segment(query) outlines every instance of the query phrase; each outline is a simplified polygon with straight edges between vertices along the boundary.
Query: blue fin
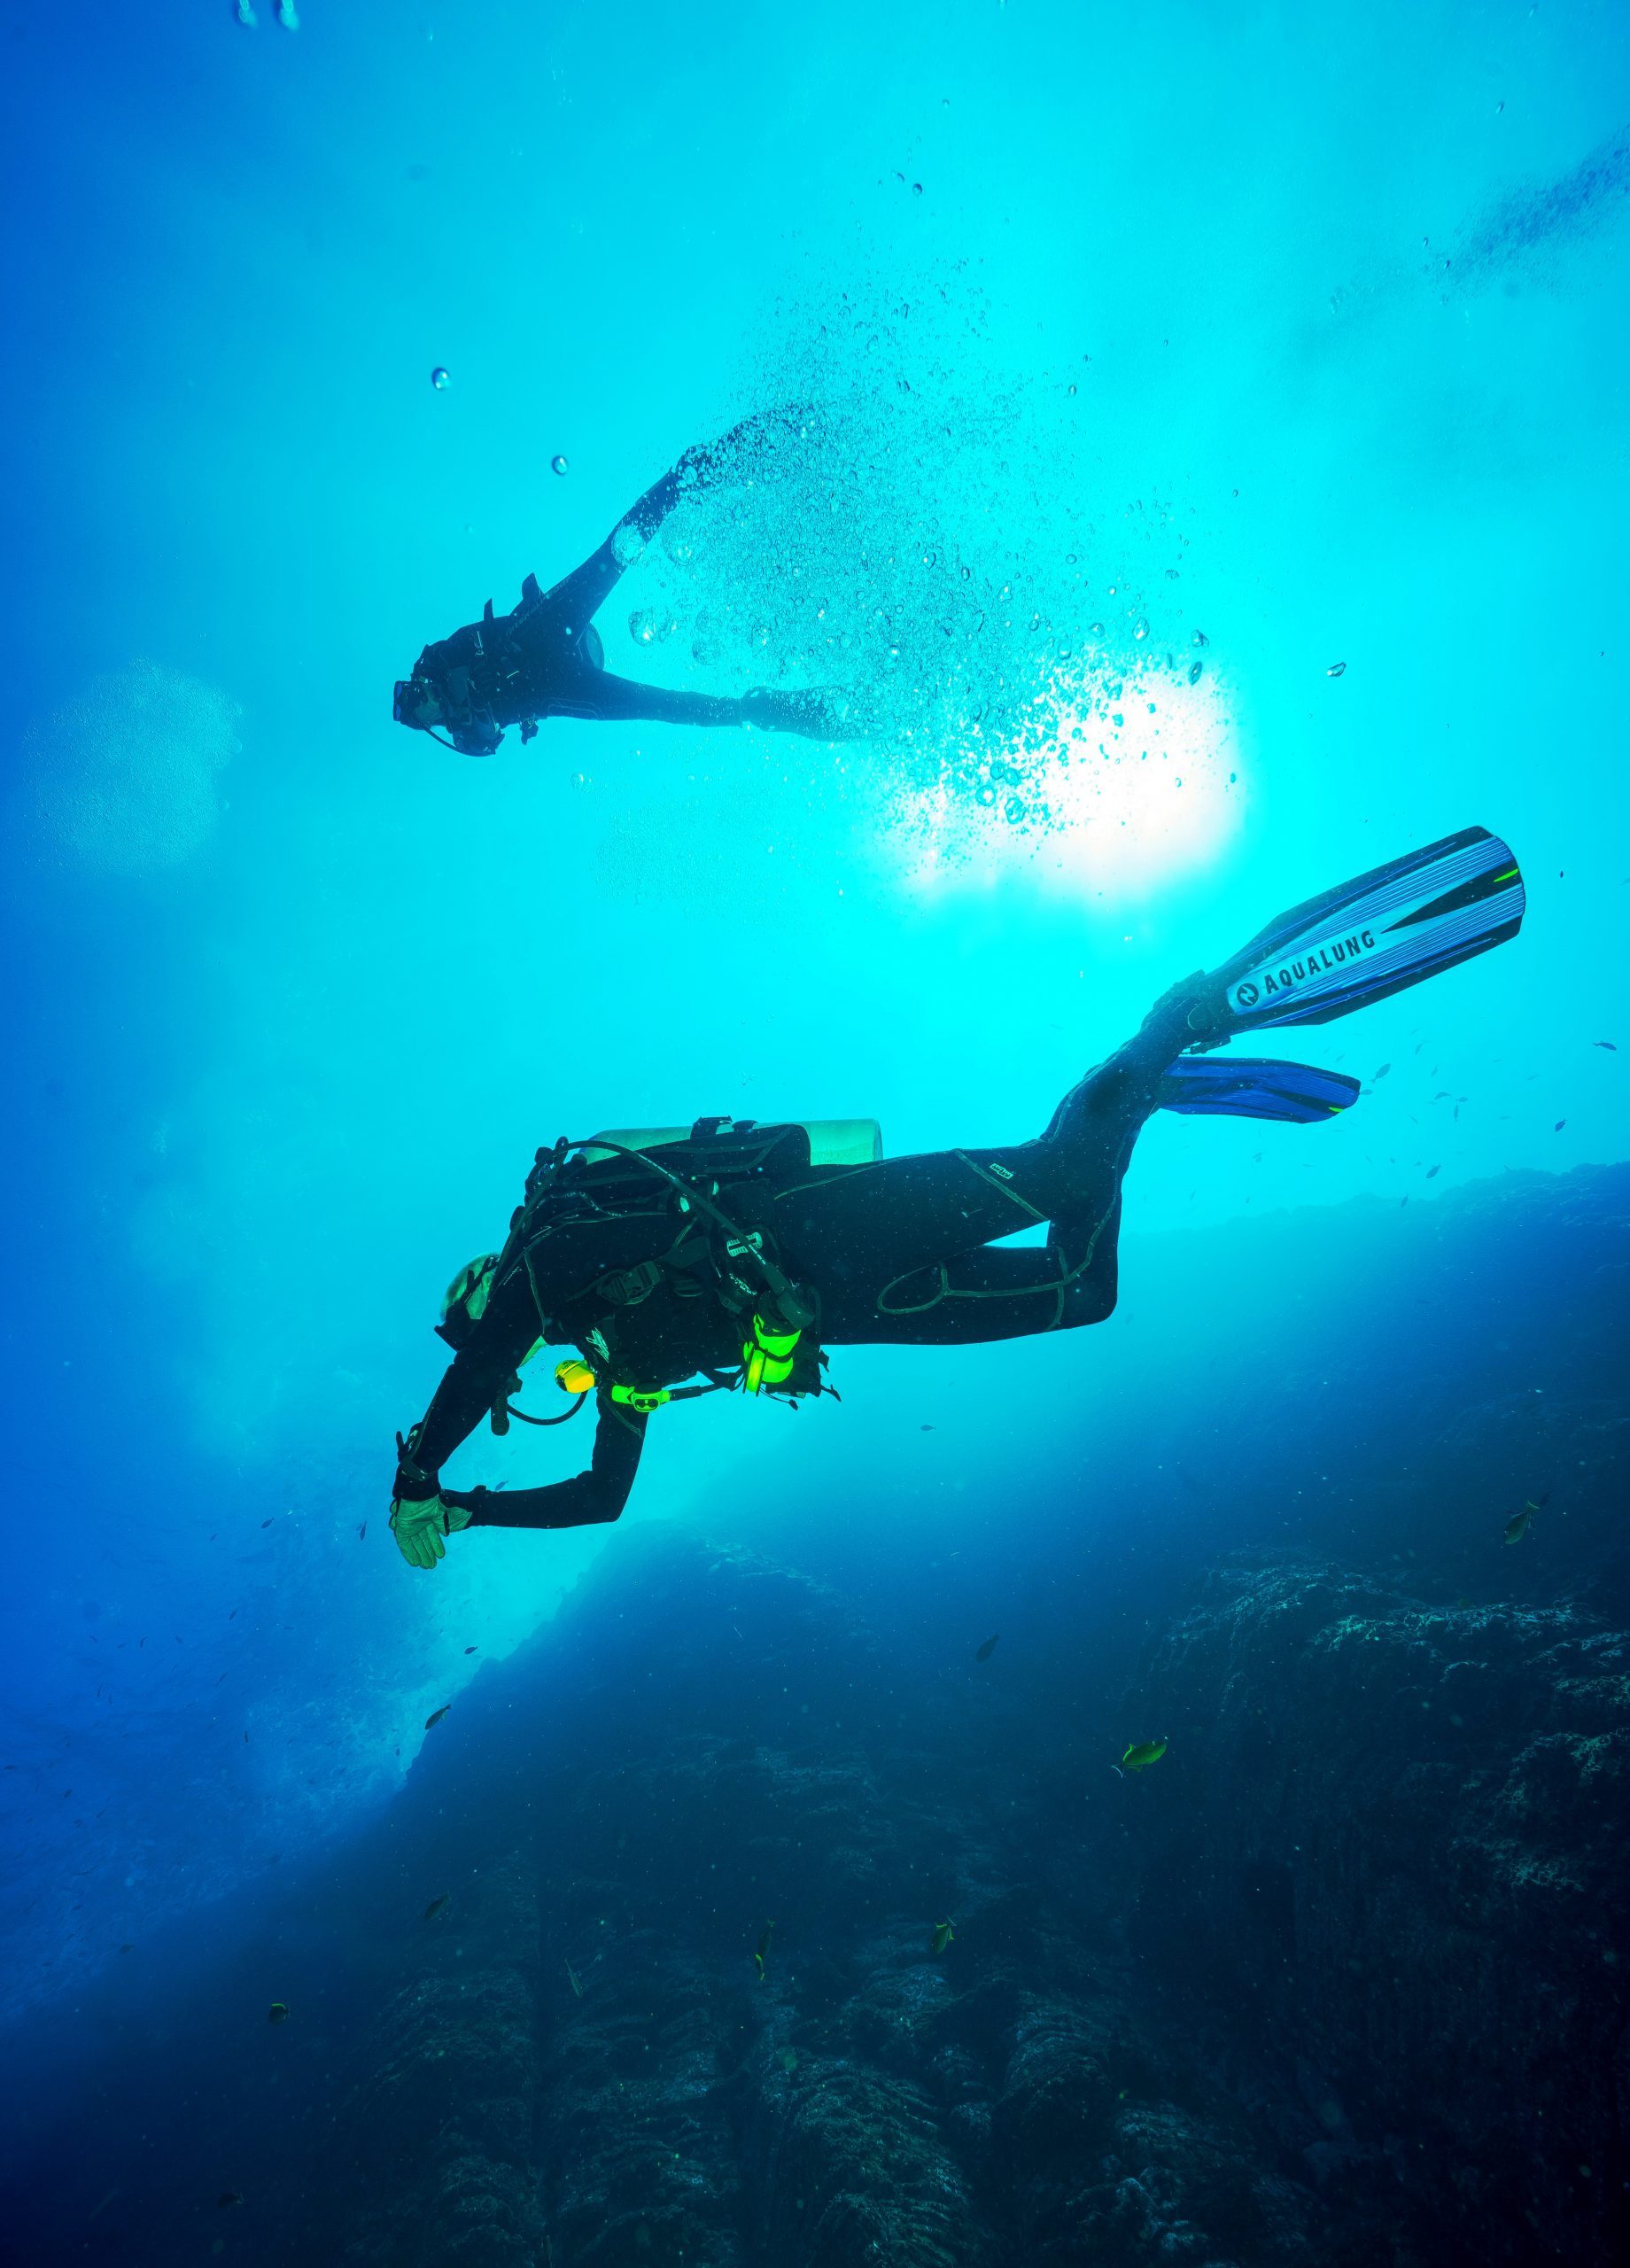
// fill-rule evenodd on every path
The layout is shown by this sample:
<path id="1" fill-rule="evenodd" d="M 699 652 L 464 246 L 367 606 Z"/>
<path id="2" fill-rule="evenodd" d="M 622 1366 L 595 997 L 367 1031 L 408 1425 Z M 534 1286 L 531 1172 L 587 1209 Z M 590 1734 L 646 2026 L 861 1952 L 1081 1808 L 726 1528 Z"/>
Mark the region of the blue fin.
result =
<path id="1" fill-rule="evenodd" d="M 1343 1074 L 1294 1063 L 1222 1056 L 1182 1056 L 1163 1075 L 1157 1107 L 1185 1115 L 1218 1115 L 1300 1124 L 1323 1123 L 1351 1106 L 1360 1092 L 1359 1082 Z"/>
<path id="2" fill-rule="evenodd" d="M 1226 990 L 1229 1032 L 1330 1021 L 1478 954 L 1516 935 L 1524 915 L 1525 892 L 1517 861 L 1503 841 L 1475 827 L 1382 866 L 1280 915 L 1215 974 Z"/>

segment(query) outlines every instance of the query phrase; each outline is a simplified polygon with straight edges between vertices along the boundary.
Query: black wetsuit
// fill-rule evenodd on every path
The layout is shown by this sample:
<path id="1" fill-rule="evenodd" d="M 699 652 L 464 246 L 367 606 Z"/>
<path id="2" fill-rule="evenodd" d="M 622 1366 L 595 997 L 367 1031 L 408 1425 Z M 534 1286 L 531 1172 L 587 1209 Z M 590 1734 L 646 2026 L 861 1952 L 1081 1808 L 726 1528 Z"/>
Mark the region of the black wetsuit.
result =
<path id="1" fill-rule="evenodd" d="M 752 434 L 794 420 L 790 414 L 746 421 L 718 442 L 692 449 L 635 504 L 595 553 L 547 593 L 528 575 L 517 606 L 508 615 L 494 616 L 490 600 L 483 618 L 424 647 L 410 680 L 397 683 L 394 713 L 398 721 L 423 731 L 443 730 L 460 752 L 480 757 L 496 752 L 507 726 L 518 725 L 528 740 L 541 719 L 562 716 L 595 720 L 651 719 L 716 726 L 751 724 L 829 741 L 850 736 L 839 701 L 823 691 L 755 690 L 740 699 L 664 690 L 609 674 L 592 619 L 629 564 L 635 560 L 683 494 L 727 480 Z"/>
<path id="2" fill-rule="evenodd" d="M 724 1200 L 743 1229 L 765 1231 L 785 1271 L 818 1294 L 820 1344 L 902 1343 L 966 1346 L 1101 1322 L 1115 1306 L 1122 1180 L 1139 1130 L 1157 1103 L 1161 1074 L 1193 1037 L 1185 1020 L 1191 998 L 1174 995 L 1153 1012 L 1137 1036 L 1070 1091 L 1040 1138 L 1005 1147 L 950 1150 L 855 1166 L 809 1166 Z M 493 1285 L 485 1312 L 438 1388 L 395 1491 L 421 1502 L 434 1489 L 439 1465 L 501 1398 L 540 1331 L 556 1344 L 583 1343 L 592 1330 L 602 1334 L 607 1377 L 646 1388 L 740 1363 L 743 1320 L 682 1262 L 688 1230 L 658 1191 L 651 1207 L 620 1218 L 580 1222 L 529 1242 Z M 602 1391 L 591 1471 L 554 1486 L 511 1492 L 442 1492 L 446 1500 L 471 1509 L 471 1524 L 558 1528 L 616 1519 L 635 1478 L 647 1419 Z M 1041 1221 L 1050 1229 L 1045 1247 L 990 1248 L 994 1241 Z"/>

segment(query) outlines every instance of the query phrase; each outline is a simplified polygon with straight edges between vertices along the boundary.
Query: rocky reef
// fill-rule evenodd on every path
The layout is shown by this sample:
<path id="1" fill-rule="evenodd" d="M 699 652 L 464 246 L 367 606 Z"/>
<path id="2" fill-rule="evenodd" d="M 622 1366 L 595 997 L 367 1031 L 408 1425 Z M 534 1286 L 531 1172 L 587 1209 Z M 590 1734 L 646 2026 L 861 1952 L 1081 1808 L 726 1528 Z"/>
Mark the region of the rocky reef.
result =
<path id="1" fill-rule="evenodd" d="M 1152 1647 L 1133 1708 L 1170 1725 L 1172 1770 L 1147 1786 L 1128 1932 L 1162 1994 L 1204 2037 L 1214 2065 L 1350 2222 L 1372 2225 L 1376 2257 L 1421 2263 L 1622 2257 L 1630 2249 L 1625 2139 L 1630 2121 L 1630 1637 L 1568 1607 L 1427 1605 L 1331 1566 L 1269 1565 L 1214 1573 L 1194 1609 Z"/>
<path id="2" fill-rule="evenodd" d="M 500 1835 L 489 1786 L 468 1877 L 378 2015 L 329 2148 L 353 2202 L 322 2180 L 308 2241 L 346 2262 L 712 2268 L 855 2268 L 881 2260 L 954 2268 L 986 2262 L 1289 2261 L 1308 2256 L 1317 2203 L 1275 2141 L 1150 2022 L 1129 1960 L 1109 1932 L 1083 1939 L 1076 1899 L 1047 1889 L 1044 1825 L 1009 1775 L 966 1767 L 958 1712 L 904 1707 L 864 1628 L 835 1596 L 793 1573 L 652 1534 L 625 1557 L 604 1597 L 584 1596 L 553 1643 L 550 1674 L 588 1697 L 594 1751 L 583 1755 L 583 1717 L 525 1745 Z M 415 1800 L 457 1801 L 462 1766 L 449 1743 Z M 465 1726 L 459 1746 L 485 1744 L 502 1680 L 493 1679 L 488 1723 Z"/>

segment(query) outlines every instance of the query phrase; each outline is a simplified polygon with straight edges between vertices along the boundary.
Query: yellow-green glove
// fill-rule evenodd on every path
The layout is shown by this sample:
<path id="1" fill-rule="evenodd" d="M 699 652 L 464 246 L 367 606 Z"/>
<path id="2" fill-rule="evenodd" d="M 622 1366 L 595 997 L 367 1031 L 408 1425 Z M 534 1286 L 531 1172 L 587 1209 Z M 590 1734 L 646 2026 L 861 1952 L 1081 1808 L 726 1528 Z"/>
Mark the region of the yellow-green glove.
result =
<path id="1" fill-rule="evenodd" d="M 458 1532 L 469 1524 L 471 1515 L 469 1507 L 450 1505 L 439 1494 L 423 1500 L 395 1499 L 391 1505 L 390 1525 L 402 1556 L 412 1567 L 431 1569 L 445 1557 L 444 1535 Z"/>

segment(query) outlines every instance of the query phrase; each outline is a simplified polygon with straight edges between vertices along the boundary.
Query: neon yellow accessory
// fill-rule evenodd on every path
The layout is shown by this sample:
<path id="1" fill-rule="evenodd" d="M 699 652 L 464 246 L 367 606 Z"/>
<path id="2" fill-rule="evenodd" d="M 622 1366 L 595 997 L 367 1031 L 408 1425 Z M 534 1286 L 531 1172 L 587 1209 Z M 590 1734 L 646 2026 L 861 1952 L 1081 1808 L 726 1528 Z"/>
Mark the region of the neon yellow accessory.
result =
<path id="1" fill-rule="evenodd" d="M 613 1384 L 610 1389 L 610 1400 L 643 1414 L 648 1414 L 669 1402 L 671 1397 L 668 1389 L 643 1389 L 621 1384 Z"/>
<path id="2" fill-rule="evenodd" d="M 565 1358 L 556 1365 L 555 1372 L 555 1382 L 568 1394 L 579 1395 L 593 1390 L 596 1383 L 595 1375 L 592 1369 L 578 1357 Z"/>
<path id="3" fill-rule="evenodd" d="M 794 1358 L 802 1333 L 800 1330 L 772 1332 L 757 1311 L 753 1317 L 753 1338 L 742 1347 L 743 1391 L 756 1395 L 767 1387 L 784 1384 L 793 1371 Z"/>

